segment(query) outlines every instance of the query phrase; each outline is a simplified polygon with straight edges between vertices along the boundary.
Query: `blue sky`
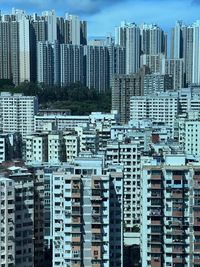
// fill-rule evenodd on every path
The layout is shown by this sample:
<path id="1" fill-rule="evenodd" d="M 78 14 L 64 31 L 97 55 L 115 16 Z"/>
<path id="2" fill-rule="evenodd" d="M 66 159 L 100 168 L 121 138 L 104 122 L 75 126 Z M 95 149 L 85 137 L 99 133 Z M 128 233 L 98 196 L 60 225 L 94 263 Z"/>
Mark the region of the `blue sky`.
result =
<path id="1" fill-rule="evenodd" d="M 128 22 L 135 22 L 139 24 L 143 22 L 150 23 L 155 22 L 168 32 L 175 23 L 175 21 L 180 19 L 186 22 L 186 24 L 190 24 L 194 21 L 200 18 L 200 0 L 9 0 L 0 0 L 2 13 L 10 13 L 13 6 L 15 9 L 23 9 L 27 11 L 27 13 L 37 12 L 39 14 L 45 10 L 55 9 L 57 15 L 63 16 L 66 12 L 79 15 L 82 19 L 86 19 L 88 22 L 88 32 L 90 36 L 103 36 L 110 33 L 114 33 L 114 27 L 119 25 L 121 21 L 125 20 Z"/>

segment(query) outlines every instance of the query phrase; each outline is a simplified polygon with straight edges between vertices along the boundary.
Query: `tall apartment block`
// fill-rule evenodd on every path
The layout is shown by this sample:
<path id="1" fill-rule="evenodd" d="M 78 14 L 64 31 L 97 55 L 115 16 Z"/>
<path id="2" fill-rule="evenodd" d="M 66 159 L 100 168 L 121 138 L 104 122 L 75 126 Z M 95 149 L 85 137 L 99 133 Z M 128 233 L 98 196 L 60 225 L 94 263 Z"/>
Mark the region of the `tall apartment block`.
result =
<path id="1" fill-rule="evenodd" d="M 130 74 L 137 73 L 139 69 L 140 65 L 140 28 L 134 23 L 130 23 L 122 22 L 120 26 L 115 28 L 115 44 L 125 47 L 126 51 L 126 74 Z"/>
<path id="2" fill-rule="evenodd" d="M 0 77 L 2 78 L 9 79 L 11 76 L 11 67 L 10 48 L 10 44 L 11 46 L 10 39 L 10 23 L 7 21 L 4 22 L 0 22 L 0 56 L 1 54 L 0 59 L 1 64 L 0 65 Z"/>
<path id="3" fill-rule="evenodd" d="M 0 76 L 3 79 L 11 79 L 16 86 L 21 82 L 28 81 L 36 81 L 37 77 L 37 73 L 40 73 L 37 67 L 37 42 L 49 42 L 51 45 L 57 41 L 61 44 L 65 43 L 66 44 L 81 45 L 79 44 L 87 45 L 87 21 L 82 21 L 76 16 L 68 15 L 66 19 L 56 17 L 55 11 L 46 11 L 42 13 L 42 16 L 38 16 L 37 14 L 33 14 L 33 16 L 27 15 L 24 11 L 18 10 L 13 10 L 13 15 L 2 15 L 0 20 L 0 49 L 1 53 Z M 57 79 L 56 80 L 55 84 L 58 84 Z M 46 83 L 45 78 L 44 81 Z"/>
<path id="4" fill-rule="evenodd" d="M 57 17 L 57 40 L 58 40 L 60 44 L 64 44 L 81 45 L 87 45 L 87 22 L 85 21 L 80 20 L 80 18 L 79 17 L 74 15 L 66 14 L 65 18 L 61 17 Z"/>
<path id="5" fill-rule="evenodd" d="M 0 266 L 3 267 L 12 267 L 16 266 L 15 263 L 15 256 L 16 258 L 15 249 L 16 244 L 15 239 L 15 191 L 14 182 L 10 179 L 3 177 L 0 176 Z"/>
<path id="6" fill-rule="evenodd" d="M 200 165 L 198 161 L 191 161 L 183 155 L 167 155 L 163 158 L 155 158 L 147 157 L 143 159 L 142 172 L 142 196 L 141 203 L 142 207 L 141 214 L 141 220 L 142 224 L 141 233 L 141 258 L 143 267 L 150 266 L 156 267 L 167 266 L 199 266 L 200 259 L 199 248 L 199 241 L 200 237 L 199 232 L 199 195 Z"/>
<path id="7" fill-rule="evenodd" d="M 87 46 L 86 49 L 86 71 L 87 69 L 86 78 L 86 85 L 90 88 L 94 88 L 100 92 L 104 92 L 109 89 L 109 73 L 108 71 L 109 67 L 109 63 L 108 65 L 109 59 L 108 48 L 105 46 Z"/>
<path id="8" fill-rule="evenodd" d="M 115 45 L 119 45 L 123 47 L 126 47 L 126 22 L 124 21 L 122 22 L 121 23 L 119 27 L 115 27 Z"/>
<path id="9" fill-rule="evenodd" d="M 161 59 L 165 58 L 165 55 L 164 54 L 160 54 L 152 55 L 144 54 L 140 56 L 140 66 L 146 65 L 150 69 L 150 73 L 154 74 L 155 73 L 160 73 L 161 67 Z"/>
<path id="10" fill-rule="evenodd" d="M 42 14 L 43 18 L 46 23 L 47 27 L 46 26 L 47 32 L 47 41 L 51 43 L 52 43 L 57 40 L 57 29 L 56 18 L 56 14 L 54 10 L 50 10 L 52 11 L 48 11 L 42 12 Z"/>
<path id="11" fill-rule="evenodd" d="M 72 83 L 81 82 L 79 83 L 85 84 L 85 68 L 84 49 L 82 45 L 61 44 L 60 47 L 60 82 L 61 86 L 64 86 L 69 85 Z"/>
<path id="12" fill-rule="evenodd" d="M 171 33 L 171 45 L 170 49 L 171 49 L 170 53 L 170 57 L 176 59 L 183 58 L 183 47 L 184 39 L 183 28 L 185 28 L 185 26 L 183 22 L 181 21 L 177 21 L 174 28 L 172 28 Z"/>
<path id="13" fill-rule="evenodd" d="M 123 140 L 114 140 L 109 142 L 106 149 L 106 163 L 109 167 L 110 164 L 123 164 L 124 168 L 124 204 L 123 208 L 124 216 L 124 241 L 126 245 L 132 245 L 134 233 L 139 229 L 140 221 L 140 184 L 141 180 L 140 173 L 140 159 L 142 151 L 148 149 L 148 145 L 150 138 L 148 131 L 146 133 L 137 131 L 130 131 L 129 134 L 125 134 Z"/>
<path id="14" fill-rule="evenodd" d="M 193 70 L 192 74 L 193 74 L 192 78 L 192 82 L 198 84 L 200 83 L 200 42 L 200 21 L 196 21 L 192 26 L 193 26 Z"/>
<path id="15" fill-rule="evenodd" d="M 167 36 L 164 32 L 158 25 L 154 24 L 142 24 L 140 28 L 141 36 L 141 48 L 142 54 L 153 55 L 159 54 L 161 53 L 166 54 L 167 52 Z"/>
<path id="16" fill-rule="evenodd" d="M 10 167 L 6 174 L 13 183 L 15 192 L 14 206 L 15 226 L 15 266 L 25 267 L 29 267 L 33 266 L 42 267 L 43 265 L 44 254 L 43 241 L 44 234 L 43 217 L 43 195 L 44 191 L 43 182 L 41 177 L 35 177 L 33 172 L 25 168 L 17 167 Z"/>
<path id="17" fill-rule="evenodd" d="M 14 21 L 11 20 L 10 15 L 8 20 L 7 18 L 7 21 L 4 16 L 0 22 L 0 49 L 1 53 L 0 68 L 0 75 L 1 79 L 12 79 L 14 84 L 18 84 L 19 82 L 19 26 L 18 22 Z"/>
<path id="18" fill-rule="evenodd" d="M 139 120 L 143 118 L 149 118 L 156 122 L 165 122 L 171 129 L 171 131 L 173 131 L 175 119 L 179 111 L 178 94 L 179 93 L 173 92 L 165 92 L 163 93 L 138 97 L 131 97 L 130 104 L 130 120 L 135 120 L 133 119 Z"/>
<path id="19" fill-rule="evenodd" d="M 173 89 L 177 90 L 183 88 L 185 83 L 185 77 L 184 72 L 185 74 L 184 67 L 184 60 L 182 59 L 167 59 L 163 58 L 161 62 L 161 71 L 160 69 L 161 74 L 165 74 L 172 75 L 173 79 Z"/>
<path id="20" fill-rule="evenodd" d="M 137 74 L 127 75 L 116 75 L 113 77 L 112 88 L 112 110 L 117 110 L 120 115 L 120 119 L 121 123 L 127 123 L 130 118 L 130 98 L 133 96 L 138 96 L 143 95 L 143 83 L 145 74 L 149 73 L 149 69 L 146 67 L 144 67 L 140 69 L 140 70 Z"/>
<path id="21" fill-rule="evenodd" d="M 118 45 L 114 45 L 113 43 L 108 46 L 109 60 L 109 84 L 111 87 L 113 76 L 116 74 L 125 74 L 126 68 L 126 58 L 125 47 L 120 46 Z"/>
<path id="22" fill-rule="evenodd" d="M 129 74 L 136 73 L 139 71 L 140 63 L 140 31 L 139 27 L 135 24 L 130 24 L 126 26 L 126 74 Z"/>
<path id="23" fill-rule="evenodd" d="M 148 74 L 144 76 L 144 94 L 145 96 L 150 95 L 157 93 L 168 91 L 172 90 L 173 88 L 173 79 L 172 75 L 163 75 L 156 73 L 158 74 Z"/>
<path id="24" fill-rule="evenodd" d="M 31 61 L 30 42 L 30 23 L 29 19 L 24 16 L 20 21 L 19 19 L 19 74 L 20 82 L 29 81 L 31 80 Z"/>
<path id="25" fill-rule="evenodd" d="M 182 147 L 184 152 L 190 155 L 192 155 L 196 156 L 200 155 L 200 148 L 199 144 L 200 132 L 200 128 L 199 111 L 194 111 L 189 113 L 187 117 L 178 117 L 175 124 L 175 131 L 177 131 L 177 135 L 176 136 L 179 143 Z"/>
<path id="26" fill-rule="evenodd" d="M 186 26 L 182 21 L 177 21 L 174 28 L 172 29 L 171 36 L 171 58 L 174 59 L 184 59 L 184 72 L 186 77 L 185 81 L 187 85 L 190 85 L 193 81 L 192 82 L 193 68 L 193 58 L 197 56 L 197 54 L 193 53 L 194 49 L 194 24 L 190 26 Z"/>
<path id="27" fill-rule="evenodd" d="M 37 80 L 39 83 L 43 83 L 47 85 L 59 85 L 60 83 L 60 50 L 59 52 L 60 47 L 56 40 L 52 43 L 50 43 L 46 41 L 47 42 L 38 42 L 37 45 Z"/>
<path id="28" fill-rule="evenodd" d="M 10 30 L 11 38 L 12 42 L 10 42 L 11 46 L 11 76 L 12 80 L 15 85 L 18 85 L 20 81 L 19 72 L 19 27 L 18 22 L 14 21 L 10 22 L 10 24 L 11 29 Z"/>
<path id="29" fill-rule="evenodd" d="M 21 145 L 22 145 L 21 141 L 21 137 L 19 133 L 8 134 L 6 133 L 1 133 L 0 136 L 0 163 L 4 163 L 3 162 L 15 159 L 19 159 L 22 157 L 22 153 Z"/>
<path id="30" fill-rule="evenodd" d="M 2 115 L 1 116 L 1 127 L 3 132 L 8 133 L 12 133 L 17 132 L 21 133 L 23 137 L 27 134 L 33 132 L 34 130 L 34 115 L 37 113 L 38 109 L 38 101 L 37 97 L 33 96 L 24 96 L 21 94 L 1 93 L 0 98 L 0 111 Z"/>
<path id="31" fill-rule="evenodd" d="M 70 171 L 58 171 L 53 173 L 53 238 L 53 266 L 58 266 L 62 265 L 71 266 L 121 266 L 123 257 L 122 254 L 122 214 L 121 205 L 123 200 L 122 179 L 122 173 L 115 174 L 115 173 L 103 175 L 102 170 L 99 164 L 101 160 L 94 159 L 81 159 L 75 162 L 80 166 L 74 166 Z M 116 181 L 115 187 L 112 185 Z"/>
<path id="32" fill-rule="evenodd" d="M 15 266 L 25 267 L 26 266 L 30 267 L 34 265 L 34 238 L 33 240 L 34 234 L 34 197 L 33 178 L 30 173 L 22 173 L 16 169 L 16 170 L 12 172 L 8 177 L 13 180 L 15 185 L 15 244 Z"/>

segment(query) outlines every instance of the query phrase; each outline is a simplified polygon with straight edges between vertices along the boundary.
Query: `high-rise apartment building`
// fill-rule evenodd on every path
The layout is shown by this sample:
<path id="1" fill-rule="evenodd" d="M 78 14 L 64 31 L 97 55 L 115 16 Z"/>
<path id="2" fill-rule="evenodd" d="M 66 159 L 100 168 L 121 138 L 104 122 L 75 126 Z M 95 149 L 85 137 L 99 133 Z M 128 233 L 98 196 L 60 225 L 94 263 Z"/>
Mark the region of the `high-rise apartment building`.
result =
<path id="1" fill-rule="evenodd" d="M 193 28 L 194 27 L 190 26 L 186 28 L 186 33 L 185 31 L 186 39 L 185 51 L 184 49 L 185 52 L 186 50 L 184 59 L 185 63 L 184 65 L 185 67 L 185 72 L 186 78 L 185 78 L 187 86 L 188 84 L 189 86 L 192 82 L 193 64 Z"/>
<path id="2" fill-rule="evenodd" d="M 17 167 L 13 166 L 6 170 L 5 175 L 10 178 L 8 183 L 13 185 L 14 194 L 13 209 L 13 213 L 14 219 L 9 221 L 8 222 L 8 226 L 11 230 L 11 223 L 14 229 L 14 240 L 11 238 L 9 239 L 15 243 L 15 250 L 13 254 L 13 258 L 15 258 L 15 264 L 12 266 L 32 267 L 30 266 L 42 267 L 44 258 L 44 249 L 43 244 L 44 234 L 43 215 L 43 211 L 44 187 L 42 177 L 35 177 L 33 170 L 29 170 L 25 168 Z M 9 200 L 6 206 L 10 209 L 12 204 Z M 10 189 L 8 195 L 11 199 L 12 194 Z"/>
<path id="3" fill-rule="evenodd" d="M 15 253 L 15 248 L 16 244 L 15 239 L 15 226 L 16 228 L 15 219 L 15 191 L 14 182 L 10 179 L 3 177 L 0 176 L 0 266 L 4 266 L 7 267 L 12 266 L 16 266 L 15 263 L 16 254 Z"/>
<path id="4" fill-rule="evenodd" d="M 134 23 L 130 23 L 122 22 L 120 27 L 116 27 L 115 32 L 115 44 L 126 48 L 126 74 L 130 74 L 137 73 L 139 69 L 140 65 L 140 28 Z"/>
<path id="5" fill-rule="evenodd" d="M 130 118 L 130 98 L 133 96 L 138 96 L 143 95 L 143 83 L 145 75 L 145 74 L 149 73 L 149 69 L 146 67 L 144 67 L 140 69 L 140 70 L 137 74 L 127 75 L 116 75 L 113 77 L 112 86 L 112 110 L 117 110 L 120 116 L 120 119 L 121 123 L 127 123 Z"/>
<path id="6" fill-rule="evenodd" d="M 33 96 L 24 96 L 21 94 L 1 93 L 0 97 L 0 101 L 1 123 L 1 130 L 6 133 L 12 133 L 16 132 L 21 133 L 23 137 L 27 134 L 33 133 L 34 129 L 34 116 L 38 111 L 38 101 L 37 97 Z"/>
<path id="7" fill-rule="evenodd" d="M 11 42 L 10 35 L 10 23 L 6 21 L 7 22 L 0 22 L 0 63 L 1 61 L 0 68 L 0 78 L 3 79 L 10 79 L 11 77 L 11 68 L 10 47 L 11 45 L 10 40 Z"/>
<path id="8" fill-rule="evenodd" d="M 142 179 L 141 220 L 142 225 L 141 230 L 141 251 L 142 267 L 155 266 L 159 267 L 164 266 L 198 266 L 200 261 L 199 250 L 199 192 L 200 166 L 199 162 L 192 162 L 183 155 L 166 155 L 164 158 L 160 157 L 154 158 L 150 157 L 144 158 L 142 168 Z"/>
<path id="9" fill-rule="evenodd" d="M 130 74 L 137 73 L 139 69 L 140 65 L 140 31 L 139 27 L 135 24 L 128 24 L 130 25 L 126 25 L 126 74 Z"/>
<path id="10" fill-rule="evenodd" d="M 87 22 L 85 21 L 80 20 L 78 16 L 65 14 L 67 15 L 66 16 L 65 18 L 59 17 L 57 17 L 57 37 L 60 44 L 64 44 L 81 45 L 87 45 Z"/>
<path id="11" fill-rule="evenodd" d="M 125 48 L 121 46 L 117 45 L 114 45 L 113 43 L 108 46 L 109 60 L 109 83 L 111 86 L 113 77 L 116 74 L 125 74 L 126 70 L 126 63 L 125 56 L 126 58 Z"/>
<path id="12" fill-rule="evenodd" d="M 36 17 L 35 20 L 31 21 L 32 24 L 34 29 L 35 39 L 37 45 L 37 42 L 45 42 L 47 39 L 47 24 L 45 20 L 40 18 L 41 17 Z"/>
<path id="13" fill-rule="evenodd" d="M 123 192 L 122 188 L 123 184 L 123 176 L 121 171 L 103 175 L 102 174 L 101 160 L 96 158 L 91 159 L 77 159 L 75 167 L 71 166 L 71 171 L 57 171 L 53 173 L 53 262 L 53 266 L 62 265 L 75 265 L 79 266 L 83 265 L 90 266 L 121 266 L 123 261 L 122 248 L 123 237 L 122 234 L 122 219 L 123 214 L 121 209 L 123 201 Z"/>
<path id="14" fill-rule="evenodd" d="M 158 25 L 154 24 L 144 24 L 140 26 L 141 36 L 141 50 L 142 54 L 153 55 L 159 54 L 161 53 L 166 54 L 167 52 L 167 46 L 166 44 L 167 40 L 167 36 L 164 32 Z"/>
<path id="15" fill-rule="evenodd" d="M 161 92 L 169 91 L 173 89 L 173 80 L 172 75 L 163 75 L 156 73 L 158 74 L 148 74 L 144 76 L 144 95 L 150 95 Z"/>
<path id="16" fill-rule="evenodd" d="M 11 173 L 8 177 L 14 181 L 15 191 L 15 212 L 14 210 L 15 217 L 15 266 L 26 267 L 30 267 L 34 265 L 34 205 L 34 183 L 32 174 L 24 170 L 24 171 L 19 168 L 11 168 Z"/>
<path id="17" fill-rule="evenodd" d="M 171 35 L 171 58 L 174 59 L 184 59 L 184 65 L 185 81 L 187 85 L 191 84 L 193 81 L 193 66 L 194 56 L 193 52 L 194 46 L 194 24 L 190 26 L 186 26 L 182 21 L 177 21 L 175 26 L 172 30 Z"/>
<path id="18" fill-rule="evenodd" d="M 13 83 L 17 85 L 19 82 L 19 23 L 15 21 L 12 20 L 10 15 L 7 17 L 3 16 L 0 22 L 0 58 L 1 56 L 0 63 L 0 78 L 3 79 L 10 79 L 14 82 Z"/>
<path id="19" fill-rule="evenodd" d="M 142 56 L 141 54 L 140 61 L 140 66 L 147 65 L 145 66 L 149 67 L 151 73 L 160 73 L 161 67 L 161 59 L 166 57 L 165 56 L 164 54 L 148 55 L 150 54 L 143 54 Z"/>
<path id="20" fill-rule="evenodd" d="M 21 141 L 21 137 L 19 133 L 1 133 L 0 136 L 0 163 L 4 163 L 3 162 L 15 159 L 20 159 L 22 156 L 21 151 L 22 153 L 22 150 L 21 145 L 22 145 Z"/>
<path id="21" fill-rule="evenodd" d="M 192 26 L 193 26 L 193 61 L 192 82 L 196 84 L 200 84 L 200 21 L 196 21 Z"/>
<path id="22" fill-rule="evenodd" d="M 30 22 L 28 18 L 24 16 L 19 21 L 19 80 L 20 82 L 29 81 L 31 80 L 31 62 L 30 39 Z"/>
<path id="23" fill-rule="evenodd" d="M 45 22 L 46 20 L 47 28 L 47 41 L 51 43 L 54 43 L 57 39 L 57 27 L 56 18 L 56 14 L 54 10 L 50 11 L 46 11 L 42 13 L 42 17 L 43 15 Z"/>
<path id="24" fill-rule="evenodd" d="M 37 133 L 39 134 L 26 135 L 26 139 L 25 158 L 27 163 L 36 163 L 40 164 L 44 162 L 48 162 L 48 138 L 47 134 L 41 134 Z"/>
<path id="25" fill-rule="evenodd" d="M 175 26 L 176 27 L 172 28 L 171 35 L 171 58 L 178 59 L 179 59 L 184 57 L 183 52 L 183 45 L 185 40 L 184 39 L 183 28 L 186 27 L 183 23 L 182 21 L 177 21 Z"/>
<path id="26" fill-rule="evenodd" d="M 72 83 L 79 82 L 83 84 L 85 84 L 85 69 L 84 48 L 82 45 L 60 44 L 60 82 L 61 86 L 64 86 L 69 85 Z"/>
<path id="27" fill-rule="evenodd" d="M 115 28 L 115 44 L 118 45 L 123 46 L 121 47 L 126 47 L 126 23 L 127 22 L 123 21 L 120 26 Z"/>
<path id="28" fill-rule="evenodd" d="M 87 69 L 86 78 L 86 85 L 90 88 L 94 88 L 100 92 L 104 92 L 109 89 L 109 63 L 108 65 L 109 60 L 108 47 L 104 46 L 87 46 L 86 49 L 86 71 Z"/>
<path id="29" fill-rule="evenodd" d="M 81 25 L 79 17 L 74 15 L 69 15 L 68 14 L 67 19 L 69 22 L 69 31 L 71 43 L 73 45 L 80 45 L 80 35 Z"/>
<path id="30" fill-rule="evenodd" d="M 198 157 L 200 154 L 199 137 L 200 139 L 200 126 L 199 113 L 199 109 L 196 111 L 190 111 L 187 116 L 179 116 L 175 124 L 175 129 L 176 135 L 175 135 L 179 143 L 182 147 L 183 151 L 189 155 L 193 155 Z"/>
<path id="31" fill-rule="evenodd" d="M 133 120 L 139 120 L 143 118 L 149 118 L 156 122 L 165 122 L 171 129 L 173 132 L 174 123 L 179 110 L 178 93 L 176 92 L 166 92 L 152 95 L 131 97 L 130 102 L 130 119 Z"/>
<path id="32" fill-rule="evenodd" d="M 124 241 L 126 245 L 131 245 L 134 243 L 133 238 L 135 232 L 139 229 L 140 221 L 140 173 L 140 162 L 141 152 L 147 149 L 147 145 L 150 139 L 148 132 L 144 133 L 137 131 L 130 131 L 129 134 L 125 134 L 123 140 L 115 140 L 108 142 L 106 150 L 106 164 L 123 164 L 124 170 L 124 204 L 123 208 L 124 218 Z"/>
<path id="33" fill-rule="evenodd" d="M 11 76 L 12 80 L 15 85 L 18 85 L 20 80 L 19 77 L 19 26 L 18 22 L 14 21 L 11 21 L 10 24 L 10 31 L 12 43 L 11 41 L 10 44 L 11 52 L 10 50 L 11 56 L 11 71 L 12 75 Z"/>
<path id="34" fill-rule="evenodd" d="M 60 47 L 57 41 L 53 42 L 55 43 L 50 43 L 46 41 L 47 42 L 38 42 L 37 45 L 37 80 L 39 83 L 43 83 L 49 85 L 59 85 L 60 83 L 60 51 Z"/>
<path id="35" fill-rule="evenodd" d="M 161 62 L 161 74 L 165 74 L 172 75 L 173 79 L 173 89 L 177 90 L 183 88 L 185 83 L 185 77 L 184 72 L 185 74 L 184 67 L 184 59 L 169 59 L 163 58 Z"/>

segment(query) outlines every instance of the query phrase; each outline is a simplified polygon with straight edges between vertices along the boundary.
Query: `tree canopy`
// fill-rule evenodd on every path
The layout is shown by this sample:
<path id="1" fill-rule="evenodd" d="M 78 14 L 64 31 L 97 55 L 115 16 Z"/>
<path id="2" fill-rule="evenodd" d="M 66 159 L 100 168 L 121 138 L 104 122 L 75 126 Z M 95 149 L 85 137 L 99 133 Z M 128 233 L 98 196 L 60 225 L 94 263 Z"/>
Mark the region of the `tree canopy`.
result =
<path id="1" fill-rule="evenodd" d="M 90 113 L 93 111 L 110 112 L 111 106 L 111 94 L 110 90 L 106 92 L 99 92 L 94 89 L 90 89 L 84 86 L 80 83 L 75 83 L 68 86 L 63 87 L 57 86 L 50 86 L 42 84 L 39 84 L 31 82 L 24 82 L 19 85 L 14 87 L 13 84 L 8 84 L 4 83 L 1 87 L 0 91 L 9 91 L 13 93 L 22 93 L 27 96 L 34 96 L 32 95 L 38 96 L 39 102 L 41 108 L 60 108 L 71 109 L 72 115 L 85 115 Z"/>

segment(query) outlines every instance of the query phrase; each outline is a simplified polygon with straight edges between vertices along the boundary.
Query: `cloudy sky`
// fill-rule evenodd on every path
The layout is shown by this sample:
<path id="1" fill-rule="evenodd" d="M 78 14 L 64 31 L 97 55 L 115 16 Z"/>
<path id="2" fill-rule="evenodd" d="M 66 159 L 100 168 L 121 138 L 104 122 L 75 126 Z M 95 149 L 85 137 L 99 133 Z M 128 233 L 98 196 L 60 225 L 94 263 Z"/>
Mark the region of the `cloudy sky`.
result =
<path id="1" fill-rule="evenodd" d="M 149 23 L 156 22 L 167 31 L 173 26 L 176 20 L 182 20 L 189 24 L 190 24 L 195 20 L 200 19 L 200 0 L 0 0 L 2 13 L 10 13 L 12 7 L 19 9 L 23 9 L 27 11 L 27 13 L 37 12 L 39 14 L 45 10 L 55 9 L 57 15 L 62 16 L 66 13 L 76 14 L 88 21 L 88 31 L 90 36 L 103 36 L 110 33 L 114 33 L 114 27 L 119 25 L 121 21 L 125 20 L 128 22 L 135 22 L 139 24 L 143 22 Z"/>

